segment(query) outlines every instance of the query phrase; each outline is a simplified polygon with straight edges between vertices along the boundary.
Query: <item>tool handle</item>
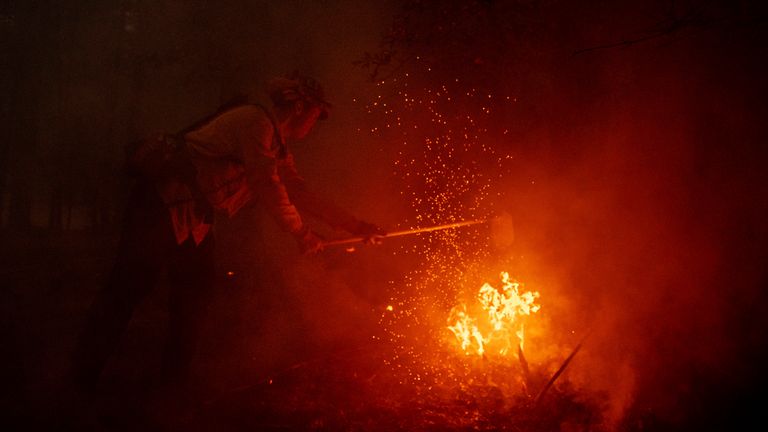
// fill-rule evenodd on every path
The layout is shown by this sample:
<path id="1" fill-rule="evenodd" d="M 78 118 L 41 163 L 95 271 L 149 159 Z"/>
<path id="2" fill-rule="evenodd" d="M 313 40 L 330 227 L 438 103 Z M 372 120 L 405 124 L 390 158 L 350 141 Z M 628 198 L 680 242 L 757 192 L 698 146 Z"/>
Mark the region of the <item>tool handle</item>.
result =
<path id="1" fill-rule="evenodd" d="M 484 220 L 472 220 L 470 221 L 465 221 L 428 227 L 409 229 L 390 232 L 378 237 L 387 238 L 436 231 L 478 224 L 487 222 Z M 330 240 L 323 243 L 324 247 L 350 244 L 362 242 L 368 237 L 354 237 L 342 239 Z"/>

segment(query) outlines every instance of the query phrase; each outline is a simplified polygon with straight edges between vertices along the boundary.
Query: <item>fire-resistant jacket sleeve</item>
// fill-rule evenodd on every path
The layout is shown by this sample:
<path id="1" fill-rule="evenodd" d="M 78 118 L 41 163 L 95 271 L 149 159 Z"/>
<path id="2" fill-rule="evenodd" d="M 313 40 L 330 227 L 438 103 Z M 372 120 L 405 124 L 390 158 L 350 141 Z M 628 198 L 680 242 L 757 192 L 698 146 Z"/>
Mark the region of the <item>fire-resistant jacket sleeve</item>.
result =
<path id="1" fill-rule="evenodd" d="M 248 186 L 257 200 L 261 202 L 267 210 L 275 219 L 284 231 L 297 234 L 303 229 L 303 222 L 297 209 L 293 204 L 278 172 L 277 161 L 277 149 L 274 144 L 274 128 L 266 115 L 261 115 L 253 125 L 249 134 L 250 138 L 242 145 L 242 155 Z"/>
<path id="2" fill-rule="evenodd" d="M 285 158 L 278 162 L 278 173 L 283 182 L 286 186 L 291 199 L 301 211 L 303 213 L 309 214 L 321 220 L 336 230 L 343 230 L 354 234 L 360 222 L 359 220 L 331 201 L 316 194 L 308 188 L 304 179 L 298 172 L 295 165 L 293 156 L 290 154 Z"/>

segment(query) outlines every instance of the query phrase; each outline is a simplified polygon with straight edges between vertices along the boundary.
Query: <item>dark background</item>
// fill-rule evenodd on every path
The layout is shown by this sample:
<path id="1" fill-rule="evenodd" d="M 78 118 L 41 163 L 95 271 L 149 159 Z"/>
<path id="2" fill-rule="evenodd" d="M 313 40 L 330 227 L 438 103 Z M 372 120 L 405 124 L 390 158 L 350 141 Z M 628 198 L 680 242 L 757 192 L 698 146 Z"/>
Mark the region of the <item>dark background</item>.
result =
<path id="1" fill-rule="evenodd" d="M 419 207 L 403 189 L 427 195 L 422 166 L 408 166 L 418 180 L 405 180 L 400 162 L 410 152 L 425 157 L 421 137 L 444 132 L 430 123 L 428 111 L 409 107 L 399 94 L 407 82 L 415 94 L 451 83 L 451 91 L 498 95 L 488 104 L 475 98 L 439 102 L 441 111 L 459 125 L 461 112 L 477 116 L 482 140 L 499 155 L 512 155 L 511 162 L 497 163 L 484 151 L 460 153 L 457 167 L 476 160 L 494 194 L 485 201 L 515 218 L 515 242 L 496 252 L 519 257 L 517 270 L 542 283 L 542 304 L 550 303 L 552 331 L 591 326 L 595 332 L 570 372 L 579 386 L 609 392 L 608 416 L 618 427 L 638 430 L 720 429 L 752 421 L 766 423 L 758 402 L 766 377 L 766 171 L 766 10 L 756 1 L 567 2 L 563 1 L 415 1 L 220 2 L 132 1 L 60 3 L 43 1 L 2 3 L 2 121 L 5 137 L 0 143 L 0 181 L 3 377 L 2 405 L 9 417 L 29 421 L 52 412 L 85 311 L 111 265 L 122 208 L 130 182 L 120 171 L 124 144 L 159 130 L 179 130 L 243 90 L 259 93 L 267 78 L 298 68 L 320 79 L 335 106 L 331 117 L 294 149 L 300 170 L 315 188 L 362 217 L 393 230 L 422 212 L 431 212 L 427 222 L 440 222 L 434 208 Z M 220 280 L 196 373 L 212 396 L 258 380 L 274 370 L 316 355 L 360 345 L 379 332 L 379 313 L 399 291 L 391 289 L 421 261 L 394 253 L 422 243 L 410 238 L 350 254 L 335 249 L 315 258 L 300 257 L 291 240 L 255 207 L 217 223 Z M 157 368 L 165 323 L 163 284 L 140 308 L 106 376 L 113 387 L 131 393 Z M 380 97 L 408 119 L 400 129 L 390 125 L 393 115 L 370 105 Z M 412 124 L 423 126 L 419 132 L 402 130 Z"/>

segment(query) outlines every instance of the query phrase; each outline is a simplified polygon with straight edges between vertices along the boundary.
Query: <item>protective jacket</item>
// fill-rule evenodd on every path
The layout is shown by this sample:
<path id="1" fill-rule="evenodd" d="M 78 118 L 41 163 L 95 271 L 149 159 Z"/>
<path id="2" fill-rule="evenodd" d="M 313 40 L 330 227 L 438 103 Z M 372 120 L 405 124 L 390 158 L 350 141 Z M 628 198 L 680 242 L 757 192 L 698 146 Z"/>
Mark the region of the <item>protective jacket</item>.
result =
<path id="1" fill-rule="evenodd" d="M 242 105 L 230 109 L 183 135 L 183 149 L 195 169 L 194 182 L 172 177 L 158 182 L 158 191 L 169 210 L 177 242 L 181 245 L 190 235 L 198 245 L 208 233 L 211 226 L 207 213 L 212 208 L 232 216 L 253 198 L 260 201 L 284 231 L 298 235 L 305 227 L 295 204 L 303 211 L 321 219 L 333 227 L 352 232 L 360 222 L 332 203 L 320 199 L 307 189 L 304 180 L 297 171 L 293 159 L 272 115 L 266 108 L 258 105 Z"/>

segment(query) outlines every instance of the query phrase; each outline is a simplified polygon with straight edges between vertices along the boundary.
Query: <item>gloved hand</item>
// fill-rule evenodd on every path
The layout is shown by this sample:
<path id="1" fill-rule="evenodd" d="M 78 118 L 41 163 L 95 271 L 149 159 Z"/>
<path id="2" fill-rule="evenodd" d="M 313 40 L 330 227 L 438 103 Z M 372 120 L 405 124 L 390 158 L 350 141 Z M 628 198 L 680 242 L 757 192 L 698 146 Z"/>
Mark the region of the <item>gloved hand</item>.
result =
<path id="1" fill-rule="evenodd" d="M 314 232 L 308 227 L 305 225 L 299 232 L 294 234 L 302 254 L 309 255 L 316 254 L 324 249 L 324 239 Z"/>
<path id="2" fill-rule="evenodd" d="M 356 227 L 352 231 L 351 233 L 356 236 L 362 237 L 365 239 L 362 241 L 366 244 L 381 244 L 386 233 L 383 229 L 376 225 L 363 221 L 359 221 Z"/>

